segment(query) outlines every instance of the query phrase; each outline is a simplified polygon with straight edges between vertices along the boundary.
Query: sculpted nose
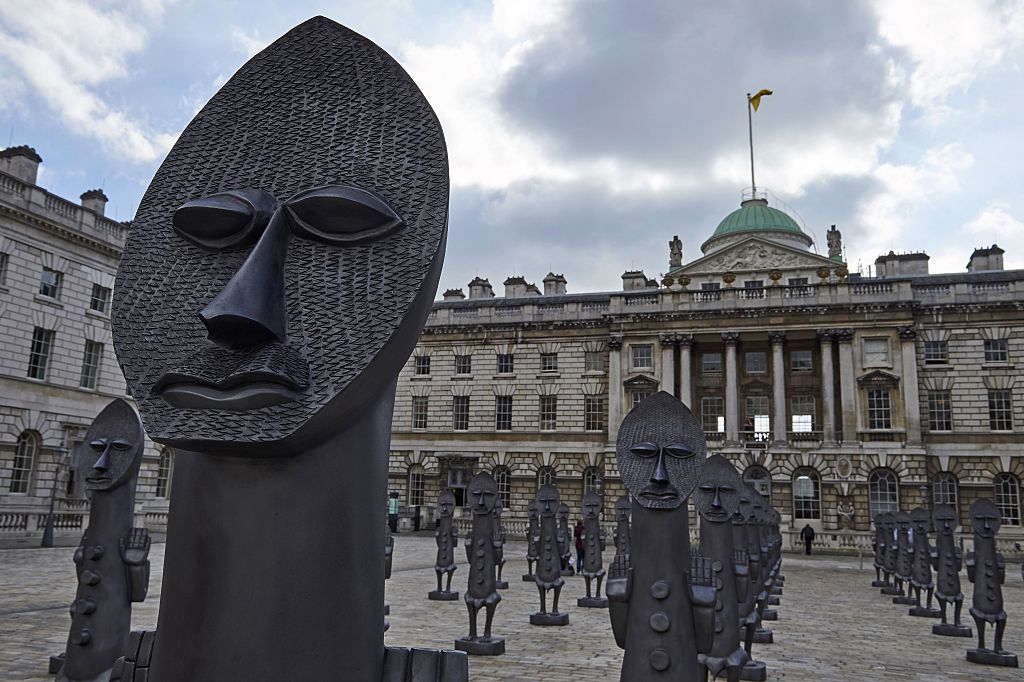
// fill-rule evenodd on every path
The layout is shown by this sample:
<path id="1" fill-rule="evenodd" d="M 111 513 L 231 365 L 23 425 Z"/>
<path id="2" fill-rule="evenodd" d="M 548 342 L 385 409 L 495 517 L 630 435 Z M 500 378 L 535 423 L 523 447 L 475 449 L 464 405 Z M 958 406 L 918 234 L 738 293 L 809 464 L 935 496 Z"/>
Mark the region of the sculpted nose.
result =
<path id="1" fill-rule="evenodd" d="M 714 508 L 721 508 L 721 503 L 719 491 L 716 487 L 715 492 L 713 499 L 711 503 Z"/>
<path id="2" fill-rule="evenodd" d="M 272 340 L 284 342 L 286 338 L 287 320 L 284 301 L 284 264 L 287 253 L 289 227 L 284 213 L 279 209 L 271 219 L 265 231 L 241 267 L 218 294 L 200 313 L 200 318 L 207 329 L 209 339 L 218 345 L 233 348 L 257 345 Z"/>
<path id="3" fill-rule="evenodd" d="M 109 456 L 109 445 L 103 448 L 101 455 L 94 465 L 93 469 L 102 473 L 110 469 Z"/>
<path id="4" fill-rule="evenodd" d="M 655 469 L 650 479 L 650 482 L 657 483 L 668 483 L 669 481 L 667 471 L 664 464 L 664 452 L 660 450 L 657 459 Z"/>

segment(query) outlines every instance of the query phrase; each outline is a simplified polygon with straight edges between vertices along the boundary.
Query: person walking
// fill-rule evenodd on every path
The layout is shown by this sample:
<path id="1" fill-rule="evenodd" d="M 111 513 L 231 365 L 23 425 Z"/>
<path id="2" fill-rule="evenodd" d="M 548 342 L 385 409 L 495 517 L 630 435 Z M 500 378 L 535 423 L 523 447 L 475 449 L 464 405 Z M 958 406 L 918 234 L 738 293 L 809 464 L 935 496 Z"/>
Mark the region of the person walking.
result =
<path id="1" fill-rule="evenodd" d="M 576 562 L 576 571 L 577 573 L 581 571 L 583 566 L 585 553 L 584 532 L 584 524 L 582 520 L 578 520 L 573 532 L 575 540 L 575 547 L 577 555 Z"/>
<path id="2" fill-rule="evenodd" d="M 800 536 L 805 545 L 805 555 L 812 555 L 812 543 L 816 533 L 810 524 L 806 524 L 804 528 L 801 531 Z"/>

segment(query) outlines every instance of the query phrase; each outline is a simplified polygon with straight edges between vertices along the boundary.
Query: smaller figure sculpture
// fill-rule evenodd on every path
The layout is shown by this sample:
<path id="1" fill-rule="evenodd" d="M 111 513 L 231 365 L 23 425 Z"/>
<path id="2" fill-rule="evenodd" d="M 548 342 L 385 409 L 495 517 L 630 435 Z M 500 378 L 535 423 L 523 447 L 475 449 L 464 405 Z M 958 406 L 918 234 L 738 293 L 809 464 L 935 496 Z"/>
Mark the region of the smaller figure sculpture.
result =
<path id="1" fill-rule="evenodd" d="M 682 265 L 683 251 L 683 246 L 681 241 L 678 236 L 673 236 L 673 239 L 669 242 L 670 250 L 670 269 L 681 266 Z"/>
<path id="2" fill-rule="evenodd" d="M 903 590 L 898 587 L 895 582 L 895 577 L 899 554 L 898 531 L 895 512 L 890 512 L 883 515 L 883 524 L 886 547 L 885 545 L 883 572 L 886 585 L 880 589 L 880 593 L 884 595 L 895 596 L 903 594 Z"/>
<path id="3" fill-rule="evenodd" d="M 876 515 L 874 519 L 875 533 L 873 544 L 874 558 L 873 565 L 876 572 L 876 578 L 871 585 L 873 587 L 884 587 L 889 584 L 882 579 L 881 572 L 885 564 L 885 554 L 887 547 L 883 518 L 887 515 L 881 513 Z"/>
<path id="4" fill-rule="evenodd" d="M 928 540 L 928 529 L 931 515 L 925 510 L 919 507 L 912 510 L 910 515 L 913 531 L 913 548 L 910 587 L 915 603 L 909 610 L 909 615 L 913 616 L 937 618 L 941 615 L 939 610 L 932 607 L 932 600 L 934 589 L 931 570 L 932 550 Z M 926 590 L 926 604 L 922 606 L 921 601 L 921 591 Z"/>
<path id="5" fill-rule="evenodd" d="M 960 576 L 963 560 L 962 552 L 956 545 L 954 533 L 959 524 L 956 510 L 952 506 L 941 504 L 936 506 L 933 515 L 934 524 L 936 531 L 936 546 L 931 558 L 936 572 L 936 585 L 935 594 L 941 610 L 941 623 L 933 625 L 932 634 L 959 637 L 971 637 L 974 631 L 968 626 L 961 624 L 961 614 L 964 596 L 961 590 Z M 947 606 L 951 601 L 954 605 L 954 621 L 951 625 L 947 620 Z"/>
<path id="6" fill-rule="evenodd" d="M 628 556 L 630 553 L 630 516 L 631 500 L 628 495 L 623 495 L 616 500 L 615 504 L 616 526 L 613 542 L 616 549 L 615 556 L 623 555 Z"/>
<path id="7" fill-rule="evenodd" d="M 767 597 L 764 587 L 759 535 L 759 526 L 763 508 L 767 501 L 749 484 L 746 491 L 750 499 L 744 528 L 746 539 L 747 557 L 749 568 L 749 583 L 745 608 L 749 612 L 744 624 L 744 650 L 749 658 L 742 672 L 741 679 L 761 682 L 767 679 L 767 667 L 764 662 L 755 660 L 752 655 L 752 643 L 771 643 L 774 633 L 763 628 L 762 623 Z"/>
<path id="8" fill-rule="evenodd" d="M 966 658 L 969 662 L 990 665 L 1018 667 L 1018 656 L 1003 649 L 1002 643 L 1006 625 L 1007 615 L 1003 607 L 1002 584 L 1005 578 L 1005 560 L 996 548 L 996 535 L 1001 525 L 1001 515 L 998 507 L 989 499 L 980 499 L 971 504 L 970 511 L 974 542 L 974 551 L 966 556 L 966 563 L 969 581 L 974 584 L 973 603 L 970 611 L 978 630 L 978 648 L 967 651 Z M 985 631 L 986 623 L 994 626 L 994 639 L 992 648 L 985 648 Z"/>
<path id="9" fill-rule="evenodd" d="M 391 531 L 390 524 L 385 526 L 385 571 L 384 575 L 385 581 L 389 580 L 392 574 L 393 560 L 394 538 Z M 385 600 L 384 611 L 385 616 L 391 615 L 390 614 L 390 604 Z M 385 617 L 384 623 L 384 631 L 386 632 L 390 626 L 388 619 Z"/>
<path id="10" fill-rule="evenodd" d="M 448 489 L 439 494 L 437 506 L 439 518 L 435 536 L 438 549 L 435 567 L 437 579 L 437 589 L 428 594 L 429 600 L 444 601 L 453 601 L 459 598 L 458 592 L 451 592 L 451 583 L 453 574 L 457 568 L 455 561 L 455 550 L 458 540 L 458 531 L 454 524 L 453 516 L 455 505 L 455 497 Z M 447 577 L 446 588 L 442 589 L 442 575 Z"/>
<path id="11" fill-rule="evenodd" d="M 607 599 L 601 596 L 601 588 L 605 573 L 603 566 L 602 552 L 606 547 L 606 533 L 600 526 L 599 516 L 602 506 L 601 496 L 594 492 L 587 492 L 583 498 L 583 518 L 585 551 L 582 571 L 586 584 L 586 596 L 577 599 L 577 605 L 581 607 L 594 608 L 606 608 L 608 604 Z M 591 581 L 596 578 L 596 589 L 591 593 Z"/>
<path id="12" fill-rule="evenodd" d="M 528 572 L 521 577 L 524 582 L 535 582 L 534 566 L 538 559 L 539 525 L 539 519 L 538 506 L 536 500 L 531 500 L 527 506 L 528 516 L 527 541 L 527 554 Z"/>
<path id="13" fill-rule="evenodd" d="M 562 555 L 557 538 L 558 532 L 556 514 L 560 507 L 560 499 L 558 491 L 553 485 L 547 484 L 538 489 L 536 500 L 540 518 L 539 539 L 538 543 L 539 553 L 535 578 L 540 598 L 540 611 L 530 616 L 530 623 L 534 625 L 567 625 L 569 621 L 569 613 L 558 613 L 558 601 L 564 582 L 561 571 Z M 547 591 L 553 590 L 552 610 L 548 612 L 546 602 Z"/>
<path id="14" fill-rule="evenodd" d="M 508 589 L 509 585 L 508 582 L 502 579 L 502 572 L 506 562 L 504 555 L 503 549 L 506 538 L 506 530 L 501 518 L 503 509 L 499 498 L 495 505 L 493 511 L 494 517 L 495 545 L 496 587 L 499 589 Z"/>
<path id="15" fill-rule="evenodd" d="M 497 517 L 494 511 L 498 503 L 498 487 L 491 474 L 482 471 L 471 480 L 468 491 L 472 506 L 473 522 L 471 534 L 464 540 L 469 568 L 468 585 L 464 597 L 469 613 L 469 636 L 455 641 L 455 648 L 472 655 L 499 655 L 505 652 L 505 638 L 495 638 L 490 635 L 496 607 L 501 600 L 496 584 L 497 553 L 500 547 Z M 480 608 L 486 609 L 484 636 L 477 636 L 477 621 Z"/>
<path id="16" fill-rule="evenodd" d="M 828 249 L 828 258 L 842 260 L 842 234 L 833 224 L 826 234 L 826 238 Z"/>
<path id="17" fill-rule="evenodd" d="M 899 596 L 893 596 L 892 604 L 909 605 L 914 605 L 915 601 L 911 595 L 911 583 L 914 549 L 911 543 L 911 524 L 909 512 L 899 512 L 894 515 L 897 528 L 896 565 L 895 575 L 896 587 L 899 591 Z"/>
<path id="18" fill-rule="evenodd" d="M 848 530 L 852 529 L 855 515 L 855 507 L 850 499 L 844 498 L 839 501 L 837 505 L 837 515 L 838 523 L 841 529 Z"/>
<path id="19" fill-rule="evenodd" d="M 575 575 L 571 558 L 572 552 L 572 534 L 569 528 L 569 520 L 570 510 L 567 504 L 561 504 L 558 509 L 558 517 L 557 538 L 558 546 L 561 557 L 561 576 L 571 576 Z"/>

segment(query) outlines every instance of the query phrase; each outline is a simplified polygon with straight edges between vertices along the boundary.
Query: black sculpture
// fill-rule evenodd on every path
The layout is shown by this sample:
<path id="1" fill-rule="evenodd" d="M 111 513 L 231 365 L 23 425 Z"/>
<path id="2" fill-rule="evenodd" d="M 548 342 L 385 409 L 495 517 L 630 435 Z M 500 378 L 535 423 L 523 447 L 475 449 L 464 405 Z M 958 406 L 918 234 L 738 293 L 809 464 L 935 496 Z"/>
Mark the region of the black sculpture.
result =
<path id="1" fill-rule="evenodd" d="M 876 579 L 872 582 L 871 586 L 877 588 L 886 587 L 888 582 L 882 579 L 881 573 L 885 565 L 885 556 L 887 545 L 883 523 L 884 513 L 876 514 L 874 519 L 875 529 L 875 534 L 873 542 L 874 559 L 873 563 L 876 573 Z"/>
<path id="2" fill-rule="evenodd" d="M 1004 610 L 1001 586 L 1005 579 L 1005 562 L 1003 556 L 997 551 L 995 537 L 1001 525 L 1001 515 L 997 506 L 990 499 L 977 499 L 970 507 L 974 544 L 974 551 L 966 556 L 968 578 L 974 585 L 973 602 L 970 612 L 975 621 L 978 632 L 978 648 L 967 651 L 966 659 L 971 662 L 988 665 L 1018 667 L 1018 656 L 1003 649 L 1002 643 L 1008 614 Z M 994 641 L 991 649 L 985 647 L 985 631 L 986 623 L 994 626 Z"/>
<path id="3" fill-rule="evenodd" d="M 909 513 L 900 511 L 894 514 L 897 534 L 895 574 L 895 587 L 900 593 L 892 599 L 892 604 L 915 605 L 914 599 L 911 595 L 911 582 L 913 563 L 913 547 L 910 539 L 911 533 L 911 522 Z"/>
<path id="4" fill-rule="evenodd" d="M 530 615 L 530 623 L 534 625 L 551 626 L 567 625 L 569 621 L 569 613 L 559 613 L 558 604 L 560 593 L 564 583 L 561 571 L 562 558 L 557 539 L 558 534 L 556 513 L 560 507 L 560 499 L 558 491 L 553 485 L 544 485 L 538 490 L 536 499 L 540 520 L 538 547 L 539 551 L 535 580 L 540 595 L 540 611 Z M 546 595 L 549 590 L 553 590 L 552 610 L 548 613 L 546 603 Z"/>
<path id="5" fill-rule="evenodd" d="M 430 312 L 443 260 L 449 193 L 446 147 L 440 125 L 425 98 L 402 67 L 373 42 L 326 18 L 316 16 L 293 29 L 250 60 L 223 86 L 181 134 L 144 196 L 130 230 L 116 282 L 111 322 L 118 358 L 151 439 L 176 446 L 175 504 L 170 512 L 158 626 L 148 676 L 154 682 L 186 680 L 404 679 L 408 659 L 420 660 L 417 680 L 443 668 L 445 680 L 467 678 L 466 654 L 385 650 L 383 636 L 383 555 L 379 551 L 396 380 Z M 150 662 L 131 655 L 123 667 L 126 678 Z"/>
<path id="6" fill-rule="evenodd" d="M 138 414 L 125 400 L 116 399 L 105 407 L 95 418 L 78 450 L 78 472 L 91 499 L 88 526 L 73 556 L 78 583 L 75 599 L 69 607 L 72 621 L 64 656 L 51 657 L 50 672 L 56 672 L 58 682 L 107 680 L 117 659 L 123 655 L 129 637 L 132 602 L 143 602 L 148 591 L 150 538 L 147 529 L 132 527 L 135 490 L 144 447 L 144 432 Z"/>
<path id="7" fill-rule="evenodd" d="M 506 529 L 501 519 L 503 510 L 500 498 L 495 505 L 493 510 L 495 529 L 495 536 L 494 540 L 495 544 L 496 586 L 499 589 L 508 589 L 509 585 L 508 582 L 502 579 L 502 574 L 506 561 L 504 554 L 504 546 L 506 539 Z"/>
<path id="8" fill-rule="evenodd" d="M 499 531 L 495 509 L 498 503 L 498 487 L 490 473 L 480 472 L 471 480 L 468 490 L 473 516 L 471 535 L 464 540 L 469 568 L 468 585 L 464 596 L 469 614 L 469 636 L 455 641 L 456 649 L 475 655 L 499 655 L 505 652 L 505 639 L 491 637 L 491 628 L 496 607 L 501 600 L 496 583 L 497 552 L 500 548 Z M 485 626 L 483 636 L 477 636 L 477 617 L 481 608 L 485 609 Z"/>
<path id="9" fill-rule="evenodd" d="M 886 584 L 879 590 L 882 595 L 898 596 L 903 594 L 903 590 L 897 586 L 895 576 L 899 553 L 898 531 L 895 512 L 887 512 L 882 515 L 882 522 L 886 544 L 884 552 L 883 575 L 883 580 Z"/>
<path id="10" fill-rule="evenodd" d="M 585 549 L 583 570 L 581 572 L 585 579 L 586 585 L 586 596 L 577 599 L 577 606 L 591 608 L 606 608 L 608 604 L 607 599 L 601 596 L 601 587 L 605 574 L 603 566 L 602 552 L 606 549 L 606 532 L 601 528 L 599 516 L 602 508 L 602 500 L 600 495 L 594 492 L 587 492 L 583 498 L 583 517 L 585 540 Z M 596 579 L 596 589 L 592 592 L 591 581 Z"/>
<path id="11" fill-rule="evenodd" d="M 389 580 L 392 574 L 393 562 L 394 539 L 389 522 L 385 527 L 385 558 L 384 577 L 385 581 Z M 390 604 L 385 600 L 384 607 L 384 612 L 385 616 L 390 615 Z M 386 616 L 383 624 L 385 632 L 389 629 L 390 625 Z"/>
<path id="12" fill-rule="evenodd" d="M 571 576 L 575 575 L 572 559 L 572 553 L 573 547 L 572 540 L 573 536 L 569 528 L 569 522 L 570 508 L 564 503 L 559 506 L 557 514 L 558 520 L 557 532 L 556 536 L 559 549 L 561 556 L 561 576 Z"/>
<path id="13" fill-rule="evenodd" d="M 774 644 L 774 634 L 771 629 L 764 627 L 763 623 L 769 610 L 766 608 L 772 601 L 771 589 L 773 584 L 773 572 L 775 568 L 775 561 L 769 535 L 769 527 L 772 517 L 772 511 L 769 503 L 759 494 L 755 494 L 758 503 L 754 505 L 754 523 L 750 525 L 754 532 L 755 542 L 754 550 L 758 552 L 760 557 L 759 566 L 757 605 L 757 624 L 753 631 L 753 642 L 761 644 Z"/>
<path id="14" fill-rule="evenodd" d="M 439 495 L 437 504 L 438 518 L 438 524 L 435 530 L 435 538 L 437 546 L 437 553 L 435 565 L 437 584 L 437 589 L 428 593 L 428 599 L 438 601 L 453 601 L 459 598 L 458 592 L 451 591 L 451 583 L 453 575 L 457 568 L 455 561 L 455 548 L 458 542 L 458 531 L 454 524 L 453 516 L 455 505 L 454 495 L 448 490 L 444 490 Z M 442 576 L 446 576 L 446 584 L 442 590 Z"/>
<path id="15" fill-rule="evenodd" d="M 739 589 L 737 583 L 748 580 L 748 575 L 744 570 L 737 571 L 736 553 L 733 541 L 733 516 L 739 509 L 743 483 L 739 474 L 731 463 L 720 455 L 713 455 L 704 462 L 700 480 L 694 495 L 694 503 L 700 516 L 700 556 L 705 559 L 710 569 L 709 575 L 713 590 L 710 601 L 695 606 L 695 628 L 698 639 L 699 661 L 715 679 L 726 670 L 728 682 L 739 682 L 742 669 L 749 657 L 741 645 L 739 615 L 740 602 L 739 593 L 742 588 L 745 603 L 746 583 Z M 746 564 L 746 550 L 742 549 L 742 564 Z"/>
<path id="16" fill-rule="evenodd" d="M 704 674 L 698 658 L 692 594 L 687 578 L 691 565 L 687 498 L 696 486 L 706 454 L 705 435 L 700 423 L 683 403 L 663 390 L 637 404 L 627 415 L 620 426 L 616 449 L 617 462 L 623 482 L 633 498 L 631 520 L 631 555 L 617 555 L 610 569 L 606 588 L 610 619 L 617 645 L 625 649 L 620 680 L 624 682 L 641 682 L 649 680 L 704 680 Z"/>
<path id="17" fill-rule="evenodd" d="M 626 555 L 630 555 L 630 522 L 631 498 L 627 495 L 623 495 L 616 500 L 615 504 L 616 526 L 615 534 L 613 540 L 616 551 L 615 556 Z"/>
<path id="18" fill-rule="evenodd" d="M 968 626 L 961 624 L 961 615 L 964 597 L 961 589 L 960 576 L 963 560 L 962 552 L 956 545 L 954 533 L 959 524 L 957 512 L 952 506 L 941 504 L 935 507 L 933 518 L 936 531 L 936 547 L 932 559 L 936 574 L 935 585 L 935 594 L 941 610 L 941 623 L 933 625 L 932 632 L 937 635 L 960 637 L 971 637 L 974 631 Z M 954 621 L 951 625 L 947 620 L 947 606 L 951 601 L 954 605 Z"/>
<path id="19" fill-rule="evenodd" d="M 927 511 L 919 507 L 911 510 L 910 515 L 913 532 L 913 548 L 910 587 L 915 603 L 909 610 L 909 615 L 913 616 L 937 618 L 941 615 L 940 611 L 932 606 L 934 587 L 932 576 L 932 548 L 928 540 L 928 531 L 931 518 Z M 921 600 L 921 591 L 926 590 L 926 604 L 922 607 Z"/>
<path id="20" fill-rule="evenodd" d="M 774 633 L 762 627 L 762 618 L 765 611 L 767 596 L 764 586 L 759 525 L 761 521 L 763 508 L 768 502 L 749 484 L 746 491 L 749 499 L 744 527 L 746 539 L 747 558 L 749 569 L 749 583 L 744 610 L 748 613 L 743 623 L 744 650 L 749 659 L 741 672 L 741 679 L 761 682 L 767 679 L 767 668 L 765 662 L 753 659 L 752 646 L 759 638 L 761 643 L 772 643 Z M 744 506 L 741 499 L 741 512 Z"/>
<path id="21" fill-rule="evenodd" d="M 538 559 L 539 553 L 539 518 L 538 505 L 536 500 L 531 500 L 527 506 L 528 516 L 527 541 L 527 554 L 528 572 L 521 577 L 524 582 L 536 582 L 536 578 L 534 572 L 534 566 Z"/>

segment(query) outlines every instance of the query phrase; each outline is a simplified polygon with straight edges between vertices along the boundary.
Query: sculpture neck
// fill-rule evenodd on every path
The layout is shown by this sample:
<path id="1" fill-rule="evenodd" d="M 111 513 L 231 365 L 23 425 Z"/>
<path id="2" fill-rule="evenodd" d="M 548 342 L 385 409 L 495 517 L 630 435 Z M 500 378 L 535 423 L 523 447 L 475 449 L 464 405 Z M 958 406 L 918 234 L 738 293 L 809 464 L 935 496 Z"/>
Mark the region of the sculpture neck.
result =
<path id="1" fill-rule="evenodd" d="M 89 542 L 100 542 L 99 534 L 116 539 L 124 536 L 132 526 L 134 507 L 134 501 L 137 477 L 133 475 L 130 479 L 113 489 L 94 492 L 90 502 L 89 517 Z"/>

